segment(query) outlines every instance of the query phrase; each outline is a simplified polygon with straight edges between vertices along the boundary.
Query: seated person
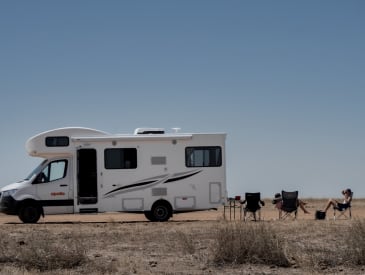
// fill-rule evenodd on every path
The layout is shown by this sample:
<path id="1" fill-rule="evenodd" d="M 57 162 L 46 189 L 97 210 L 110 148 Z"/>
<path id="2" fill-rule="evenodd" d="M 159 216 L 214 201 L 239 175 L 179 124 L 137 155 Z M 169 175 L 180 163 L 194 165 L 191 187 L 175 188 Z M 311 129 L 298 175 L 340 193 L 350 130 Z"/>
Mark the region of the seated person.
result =
<path id="1" fill-rule="evenodd" d="M 281 210 L 282 206 L 282 198 L 280 193 L 276 193 L 274 198 L 272 202 L 278 210 Z M 306 203 L 299 199 L 297 201 L 297 206 L 298 206 L 302 209 L 305 214 L 310 214 L 310 213 L 305 207 Z"/>
<path id="2" fill-rule="evenodd" d="M 353 193 L 350 188 L 348 188 L 342 191 L 343 196 L 344 194 L 344 199 L 342 203 L 337 201 L 338 200 L 330 199 L 329 200 L 324 211 L 325 212 L 332 206 L 335 208 L 339 209 L 341 211 L 348 208 L 350 205 L 352 199 Z"/>

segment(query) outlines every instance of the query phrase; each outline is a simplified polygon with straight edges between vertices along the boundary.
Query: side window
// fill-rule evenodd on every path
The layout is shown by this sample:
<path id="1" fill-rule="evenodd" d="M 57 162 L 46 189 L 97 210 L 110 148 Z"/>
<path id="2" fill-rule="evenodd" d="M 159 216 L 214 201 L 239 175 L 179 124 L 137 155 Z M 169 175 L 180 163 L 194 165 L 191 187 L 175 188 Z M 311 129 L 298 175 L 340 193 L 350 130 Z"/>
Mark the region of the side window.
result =
<path id="1" fill-rule="evenodd" d="M 65 136 L 55 136 L 53 137 L 46 137 L 45 142 L 46 146 L 49 147 L 65 147 L 69 146 L 69 137 Z"/>
<path id="2" fill-rule="evenodd" d="M 67 160 L 58 160 L 50 163 L 46 166 L 38 176 L 37 181 L 37 183 L 44 183 L 54 181 L 61 179 L 65 177 L 67 172 Z"/>
<path id="3" fill-rule="evenodd" d="M 104 161 L 105 169 L 136 169 L 137 167 L 137 149 L 135 148 L 114 148 L 112 149 L 105 149 L 104 154 Z"/>
<path id="4" fill-rule="evenodd" d="M 218 167 L 222 165 L 222 158 L 221 147 L 187 147 L 185 150 L 185 162 L 187 167 Z"/>

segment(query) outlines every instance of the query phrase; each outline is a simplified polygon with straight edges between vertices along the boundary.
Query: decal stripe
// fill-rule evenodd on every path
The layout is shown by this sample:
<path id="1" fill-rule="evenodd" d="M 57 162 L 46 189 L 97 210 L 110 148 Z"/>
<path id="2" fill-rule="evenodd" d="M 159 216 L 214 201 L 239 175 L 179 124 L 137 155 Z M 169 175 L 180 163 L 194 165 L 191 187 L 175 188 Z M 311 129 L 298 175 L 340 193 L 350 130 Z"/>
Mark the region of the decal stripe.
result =
<path id="1" fill-rule="evenodd" d="M 174 178 L 171 178 L 165 181 L 164 183 L 172 182 L 184 179 L 195 175 L 201 172 L 202 171 L 198 171 L 192 174 L 187 175 Z"/>
<path id="2" fill-rule="evenodd" d="M 123 192 L 128 192 L 130 188 L 140 187 L 144 188 L 143 187 L 147 188 L 147 185 L 154 184 L 163 183 L 163 184 L 167 183 L 181 180 L 186 178 L 191 177 L 201 172 L 202 170 L 197 171 L 195 170 L 196 171 L 189 174 L 185 173 L 181 173 L 175 174 L 175 177 L 173 177 L 169 178 L 164 181 L 160 181 L 168 175 L 166 175 L 150 178 L 151 180 L 136 183 L 120 187 L 110 191 L 104 194 L 104 197 L 112 195 L 116 193 Z"/>
<path id="3" fill-rule="evenodd" d="M 128 185 L 121 187 L 118 188 L 108 192 L 109 193 L 104 194 L 104 196 L 108 195 L 117 191 L 123 190 L 128 188 L 137 187 L 138 187 L 150 184 L 156 182 L 156 180 L 152 181 L 143 182 L 129 185 Z"/>

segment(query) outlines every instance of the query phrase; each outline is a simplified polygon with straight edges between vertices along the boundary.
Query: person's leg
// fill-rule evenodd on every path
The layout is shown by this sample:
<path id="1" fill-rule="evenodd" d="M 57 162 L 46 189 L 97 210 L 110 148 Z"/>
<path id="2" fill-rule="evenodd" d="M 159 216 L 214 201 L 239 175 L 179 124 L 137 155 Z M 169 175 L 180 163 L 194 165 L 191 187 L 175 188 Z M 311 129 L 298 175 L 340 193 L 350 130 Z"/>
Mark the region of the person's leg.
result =
<path id="1" fill-rule="evenodd" d="M 336 206 L 337 205 L 337 201 L 332 199 L 330 199 L 327 204 L 325 208 L 324 212 L 328 212 L 326 211 L 332 206 Z"/>
<path id="2" fill-rule="evenodd" d="M 310 212 L 306 209 L 304 205 L 306 205 L 302 202 L 304 201 L 299 200 L 298 203 L 299 203 L 299 207 L 302 209 L 305 214 L 310 214 Z"/>

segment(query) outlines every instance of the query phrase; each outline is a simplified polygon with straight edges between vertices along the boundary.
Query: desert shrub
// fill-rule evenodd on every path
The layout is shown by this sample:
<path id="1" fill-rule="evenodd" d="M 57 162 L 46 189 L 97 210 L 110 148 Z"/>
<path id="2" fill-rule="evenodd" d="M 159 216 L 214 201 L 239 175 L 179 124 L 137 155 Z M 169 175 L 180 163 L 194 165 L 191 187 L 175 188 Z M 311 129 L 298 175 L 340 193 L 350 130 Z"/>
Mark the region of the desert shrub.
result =
<path id="1" fill-rule="evenodd" d="M 351 221 L 336 222 L 330 221 L 331 222 L 307 223 L 311 226 L 311 230 L 306 229 L 301 223 L 302 239 L 307 239 L 307 242 L 297 241 L 299 242 L 292 241 L 288 243 L 287 252 L 290 255 L 295 258 L 295 262 L 301 266 L 315 271 L 322 270 L 329 268 L 335 268 L 340 266 L 363 265 L 365 264 L 365 220 L 353 220 Z"/>
<path id="2" fill-rule="evenodd" d="M 214 252 L 213 258 L 214 262 L 222 264 L 227 263 L 241 264 L 246 263 L 252 263 L 267 264 L 279 266 L 289 266 L 290 264 L 284 252 L 284 240 L 276 234 L 275 229 L 268 224 L 262 223 L 224 223 L 218 228 L 213 250 Z"/>
<path id="3" fill-rule="evenodd" d="M 360 265 L 365 265 L 365 220 L 353 220 L 349 228 L 347 239 L 348 248 L 346 250 L 346 255 L 347 261 L 348 261 L 353 264 Z"/>
<path id="4" fill-rule="evenodd" d="M 74 238 L 72 239 L 66 239 L 65 242 L 60 242 L 56 243 L 48 238 L 35 241 L 30 241 L 28 245 L 23 245 L 24 249 L 22 249 L 20 254 L 18 255 L 18 259 L 21 264 L 28 269 L 36 269 L 41 271 L 57 269 L 64 269 L 73 268 L 82 264 L 86 259 L 85 251 L 82 246 L 81 242 Z"/>
<path id="5" fill-rule="evenodd" d="M 82 244 L 82 241 L 75 236 L 68 236 L 58 237 L 42 232 L 37 233 L 32 233 L 21 238 L 22 239 L 1 238 L 1 242 L 0 261 L 4 263 L 10 263 L 13 265 L 30 270 L 33 269 L 41 271 L 47 271 L 61 269 L 68 269 L 76 267 L 84 263 L 87 259 L 85 250 Z M 63 238 L 61 240 L 57 238 Z"/>

